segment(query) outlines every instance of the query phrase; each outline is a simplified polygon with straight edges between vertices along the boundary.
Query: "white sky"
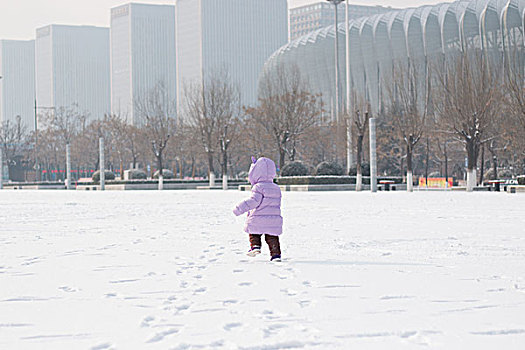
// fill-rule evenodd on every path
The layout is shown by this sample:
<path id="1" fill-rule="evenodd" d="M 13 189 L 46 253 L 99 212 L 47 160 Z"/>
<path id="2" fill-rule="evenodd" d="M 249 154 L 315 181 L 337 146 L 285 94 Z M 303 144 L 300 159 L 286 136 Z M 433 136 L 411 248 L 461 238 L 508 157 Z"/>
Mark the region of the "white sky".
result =
<path id="1" fill-rule="evenodd" d="M 109 9 L 116 6 L 129 2 L 125 0 L 0 0 L 0 39 L 33 39 L 36 28 L 51 24 L 64 24 L 109 26 Z M 350 0 L 350 4 L 379 5 L 397 7 L 412 7 L 443 2 L 450 2 L 450 0 Z M 316 2 L 321 0 L 288 0 L 290 8 Z M 161 4 L 174 4 L 176 0 L 138 0 L 134 2 Z"/>

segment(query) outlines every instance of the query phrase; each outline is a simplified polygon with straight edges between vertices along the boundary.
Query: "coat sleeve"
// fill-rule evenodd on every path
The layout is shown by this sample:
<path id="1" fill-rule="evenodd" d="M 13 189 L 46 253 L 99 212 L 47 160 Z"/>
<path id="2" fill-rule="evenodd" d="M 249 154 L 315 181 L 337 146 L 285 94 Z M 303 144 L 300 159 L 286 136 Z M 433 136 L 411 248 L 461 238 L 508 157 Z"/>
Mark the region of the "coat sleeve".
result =
<path id="1" fill-rule="evenodd" d="M 256 191 L 252 191 L 251 197 L 248 199 L 243 201 L 237 205 L 233 212 L 236 216 L 238 216 L 242 214 L 259 206 L 262 201 L 263 197 L 264 196 L 260 193 Z"/>

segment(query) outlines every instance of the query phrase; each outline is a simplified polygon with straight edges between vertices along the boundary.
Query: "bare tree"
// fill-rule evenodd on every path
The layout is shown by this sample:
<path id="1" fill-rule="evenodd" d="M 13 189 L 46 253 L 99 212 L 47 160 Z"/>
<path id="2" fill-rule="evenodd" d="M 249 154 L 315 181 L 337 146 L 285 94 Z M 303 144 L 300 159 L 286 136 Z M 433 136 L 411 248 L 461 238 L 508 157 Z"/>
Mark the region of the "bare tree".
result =
<path id="1" fill-rule="evenodd" d="M 525 69 L 524 54 L 518 50 L 511 50 L 508 54 L 508 61 L 509 63 L 506 70 L 506 90 L 511 114 L 514 115 L 520 126 L 523 132 L 523 136 L 525 137 Z"/>
<path id="2" fill-rule="evenodd" d="M 513 169 L 517 169 L 522 168 L 525 173 L 525 79 L 525 53 L 518 49 L 518 45 L 515 41 L 512 46 L 509 43 L 509 48 L 507 52 L 506 78 L 505 82 L 506 88 L 506 106 L 505 111 L 510 117 L 510 121 L 507 121 L 503 126 L 506 130 L 510 143 L 509 147 L 514 153 Z M 496 170 L 493 175 L 497 175 Z"/>
<path id="3" fill-rule="evenodd" d="M 413 181 L 412 177 L 413 167 L 413 153 L 415 147 L 422 137 L 425 131 L 429 110 L 430 96 L 429 79 L 428 74 L 425 78 L 417 62 L 411 61 L 410 64 L 398 63 L 394 65 L 394 67 L 391 84 L 387 84 L 387 88 L 390 101 L 389 115 L 393 118 L 396 127 L 406 146 L 407 178 L 407 191 L 413 191 Z"/>
<path id="4" fill-rule="evenodd" d="M 306 131 L 318 122 L 323 110 L 322 102 L 319 95 L 315 95 L 310 92 L 309 86 L 303 78 L 297 66 L 286 66 L 282 65 L 262 76 L 259 88 L 259 106 L 246 109 L 246 114 L 251 116 L 264 128 L 275 144 L 279 157 L 279 167 L 283 167 L 287 150 L 294 160 L 297 144 Z"/>
<path id="5" fill-rule="evenodd" d="M 166 148 L 170 135 L 174 131 L 170 128 L 175 124 L 172 122 L 175 117 L 175 103 L 171 98 L 165 85 L 160 81 L 156 86 L 143 96 L 138 96 L 135 101 L 135 107 L 141 119 L 144 130 L 151 143 L 151 148 L 157 162 L 159 182 L 159 189 L 163 189 L 163 153 Z"/>
<path id="6" fill-rule="evenodd" d="M 214 155 L 216 147 L 219 147 L 221 155 L 221 162 L 223 176 L 227 175 L 228 159 L 228 148 L 234 136 L 238 123 L 241 110 L 240 103 L 240 93 L 238 88 L 232 81 L 226 69 L 223 69 L 212 72 L 199 83 L 195 82 L 185 87 L 185 102 L 186 100 L 185 112 L 189 123 L 196 131 L 200 136 L 201 143 L 208 160 L 208 168 L 210 179 L 214 174 Z"/>
<path id="7" fill-rule="evenodd" d="M 476 183 L 476 166 L 481 144 L 489 141 L 497 136 L 493 130 L 497 123 L 499 116 L 498 108 L 500 103 L 502 90 L 500 81 L 497 77 L 498 73 L 497 67 L 493 65 L 480 53 L 466 53 L 460 55 L 442 71 L 437 72 L 439 86 L 435 90 L 433 102 L 439 119 L 439 124 L 445 127 L 444 133 L 450 134 L 457 140 L 463 143 L 467 154 L 467 190 L 472 191 Z"/>
<path id="8" fill-rule="evenodd" d="M 64 147 L 66 151 L 66 174 L 65 178 L 68 189 L 71 184 L 71 180 L 69 171 L 71 170 L 71 166 L 67 157 L 67 151 L 73 139 L 77 134 L 80 127 L 86 123 L 87 117 L 79 111 L 77 105 L 73 105 L 69 107 L 59 107 L 47 114 L 43 121 L 44 128 L 52 128 L 57 134 L 58 139 L 62 147 Z"/>
<path id="9" fill-rule="evenodd" d="M 363 152 L 363 141 L 367 131 L 369 118 L 369 111 L 362 112 L 359 109 L 355 111 L 355 117 L 353 120 L 355 127 L 354 129 L 356 134 L 356 149 L 357 153 L 356 164 L 356 191 L 362 191 L 362 178 L 363 170 L 362 172 Z M 356 106 L 356 104 L 353 105 Z"/>
<path id="10" fill-rule="evenodd" d="M 27 134 L 25 125 L 21 121 L 21 117 L 17 115 L 15 123 L 13 123 L 8 120 L 4 121 L 0 126 L 0 146 L 2 149 L 4 161 L 7 163 L 10 178 L 13 178 L 13 171 L 16 166 L 20 166 L 23 156 L 23 152 L 27 151 L 28 136 Z M 0 165 L 0 171 L 3 170 L 1 163 Z"/>

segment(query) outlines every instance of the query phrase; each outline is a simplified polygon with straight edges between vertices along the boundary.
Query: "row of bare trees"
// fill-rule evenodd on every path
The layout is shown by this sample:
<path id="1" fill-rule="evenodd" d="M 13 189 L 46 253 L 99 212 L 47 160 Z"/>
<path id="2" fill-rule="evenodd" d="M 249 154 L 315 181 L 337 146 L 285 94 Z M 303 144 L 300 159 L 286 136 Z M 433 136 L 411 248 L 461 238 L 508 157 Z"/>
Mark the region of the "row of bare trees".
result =
<path id="1" fill-rule="evenodd" d="M 379 144 L 380 163 L 386 163 L 391 174 L 395 168 L 403 169 L 406 161 L 408 191 L 412 186 L 413 157 L 417 152 L 423 167 L 422 172 L 427 178 L 431 168 L 439 168 L 439 173 L 448 177 L 450 151 L 456 154 L 456 159 L 452 162 L 455 170 L 462 168 L 462 157 L 466 156 L 467 189 L 472 190 L 478 180 L 476 170 L 480 166 L 479 184 L 484 181 L 485 159 L 485 148 L 491 153 L 493 168 L 491 177 L 498 178 L 498 156 L 506 157 L 507 163 L 523 172 L 525 156 L 524 140 L 525 136 L 524 110 L 525 103 L 524 68 L 518 59 L 507 61 L 518 63 L 504 66 L 491 61 L 482 51 L 466 52 L 445 60 L 441 56 L 434 60 L 421 62 L 411 60 L 395 63 L 390 77 L 385 82 L 387 97 L 384 110 L 380 113 Z M 362 108 L 369 108 L 368 102 L 354 97 L 353 121 L 358 153 L 358 172 L 365 124 L 362 120 Z M 401 162 L 397 166 L 383 158 L 396 156 Z"/>
<path id="2" fill-rule="evenodd" d="M 26 133 L 21 123 L 4 123 L 0 129 L 0 143 L 8 166 L 25 164 L 27 174 L 32 174 L 37 179 L 51 180 L 65 168 L 65 146 L 70 145 L 74 173 L 79 177 L 89 176 L 98 166 L 98 139 L 103 136 L 106 145 L 105 156 L 109 168 L 121 174 L 125 168 L 156 168 L 162 179 L 164 169 L 170 169 L 180 177 L 207 177 L 219 169 L 222 176 L 236 176 L 249 167 L 251 155 L 275 158 L 281 168 L 288 161 L 300 160 L 312 166 L 324 161 L 344 160 L 345 126 L 337 124 L 324 109 L 322 95 L 314 94 L 298 68 L 294 66 L 280 66 L 264 74 L 260 80 L 258 105 L 242 106 L 241 92 L 224 69 L 210 73 L 200 81 L 191 82 L 185 86 L 182 112 L 175 116 L 175 106 L 162 83 L 136 100 L 135 109 L 141 117 L 135 125 L 130 125 L 125 116 L 111 115 L 92 121 L 74 108 L 60 108 L 39 116 L 39 133 Z M 362 183 L 362 176 L 366 171 L 368 119 L 373 116 L 378 118 L 378 170 L 383 175 L 407 175 L 408 184 L 412 184 L 412 172 L 426 176 L 437 174 L 463 178 L 465 155 L 467 159 L 467 176 L 470 188 L 476 183 L 476 168 L 480 168 L 480 183 L 485 175 L 485 169 L 490 165 L 493 178 L 503 164 L 521 174 L 525 155 L 525 108 L 523 64 L 508 64 L 504 67 L 494 64 L 480 52 L 430 60 L 424 64 L 415 61 L 395 62 L 390 78 L 384 80 L 386 91 L 382 107 L 373 115 L 365 93 L 353 91 L 352 111 L 343 122 L 352 125 L 359 188 Z M 492 159 L 485 163 L 485 149 Z"/>

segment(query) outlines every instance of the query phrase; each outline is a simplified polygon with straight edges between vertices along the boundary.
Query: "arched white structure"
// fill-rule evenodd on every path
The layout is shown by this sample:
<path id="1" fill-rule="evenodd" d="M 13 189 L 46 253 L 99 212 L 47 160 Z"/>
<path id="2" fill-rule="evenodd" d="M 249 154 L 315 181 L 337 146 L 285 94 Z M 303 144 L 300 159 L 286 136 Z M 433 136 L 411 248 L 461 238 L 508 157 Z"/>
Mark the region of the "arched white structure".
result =
<path id="1" fill-rule="evenodd" d="M 361 93 L 370 101 L 373 110 L 379 110 L 385 95 L 382 82 L 391 76 L 394 62 L 417 62 L 421 67 L 421 74 L 425 74 L 429 60 L 445 64 L 447 59 L 466 49 L 483 50 L 491 59 L 499 61 L 504 65 L 508 63 L 510 57 L 524 69 L 525 61 L 525 0 L 475 0 L 473 1 L 460 1 L 416 8 L 400 10 L 350 21 L 350 86 Z M 278 50 L 266 62 L 265 71 L 282 64 L 295 64 L 308 79 L 314 93 L 321 93 L 328 110 L 334 95 L 334 25 L 316 31 L 289 43 Z M 345 23 L 340 23 L 338 29 L 341 37 L 339 50 L 341 97 L 346 96 L 345 37 Z"/>

